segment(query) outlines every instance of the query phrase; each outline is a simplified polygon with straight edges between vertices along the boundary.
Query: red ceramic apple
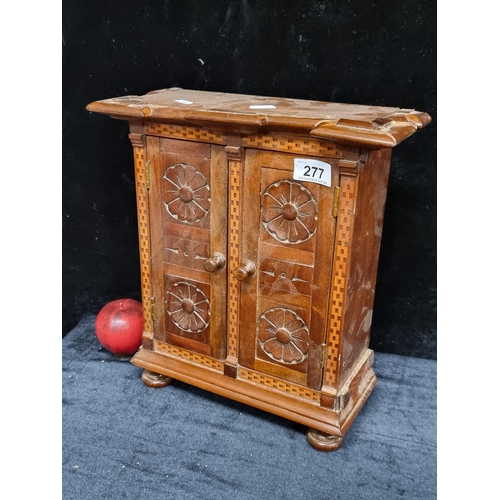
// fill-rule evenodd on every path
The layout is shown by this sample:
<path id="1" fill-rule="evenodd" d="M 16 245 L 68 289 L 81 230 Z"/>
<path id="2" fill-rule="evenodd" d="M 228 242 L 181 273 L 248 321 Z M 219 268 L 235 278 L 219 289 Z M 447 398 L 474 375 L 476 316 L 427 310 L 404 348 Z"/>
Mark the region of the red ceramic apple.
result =
<path id="1" fill-rule="evenodd" d="M 99 312 L 96 318 L 95 325 L 96 335 L 102 346 L 120 358 L 133 355 L 141 345 L 143 325 L 142 304 L 134 299 L 125 298 L 111 301 L 104 306 Z"/>

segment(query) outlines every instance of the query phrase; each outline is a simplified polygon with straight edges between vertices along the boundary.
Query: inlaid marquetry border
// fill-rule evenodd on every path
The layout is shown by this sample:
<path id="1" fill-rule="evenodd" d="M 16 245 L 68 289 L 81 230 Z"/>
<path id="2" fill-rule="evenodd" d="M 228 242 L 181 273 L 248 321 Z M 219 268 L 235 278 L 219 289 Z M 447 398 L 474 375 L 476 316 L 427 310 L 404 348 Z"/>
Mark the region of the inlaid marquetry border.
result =
<path id="1" fill-rule="evenodd" d="M 318 403 L 319 405 L 320 397 L 320 393 L 306 387 L 263 374 L 259 372 L 239 366 L 238 371 L 238 379 L 262 385 L 294 396 Z M 186 361 L 191 362 L 196 365 L 201 365 L 214 370 L 220 373 L 224 372 L 224 363 L 213 358 L 206 356 L 160 341 L 156 340 L 154 344 L 154 351 L 160 353 Z"/>
<path id="2" fill-rule="evenodd" d="M 238 370 L 238 378 L 249 381 L 254 382 L 259 385 L 263 385 L 277 390 L 283 392 L 318 403 L 320 402 L 320 393 L 311 389 L 276 378 L 265 375 L 260 372 L 245 368 L 240 366 Z"/>
<path id="3" fill-rule="evenodd" d="M 358 181 L 352 169 L 345 169 L 349 171 L 340 177 L 340 195 L 337 222 L 335 255 L 332 276 L 332 287 L 329 324 L 328 328 L 324 380 L 324 385 L 333 386 L 338 382 L 339 370 L 339 358 L 346 291 L 346 278 L 348 274 L 349 253 L 354 221 L 357 186 Z"/>
<path id="4" fill-rule="evenodd" d="M 146 122 L 145 127 L 145 133 L 149 135 L 201 142 L 205 142 L 219 144 L 225 144 L 225 138 L 223 134 L 202 128 L 162 123 Z"/>
<path id="5" fill-rule="evenodd" d="M 228 159 L 229 169 L 229 213 L 228 228 L 229 232 L 228 249 L 228 267 L 229 271 L 228 300 L 228 315 L 227 358 L 231 360 L 232 364 L 236 365 L 238 357 L 239 317 L 239 308 L 240 284 L 234 275 L 232 271 L 239 266 L 240 255 L 241 183 L 241 171 L 242 153 L 241 148 L 237 147 L 227 146 L 225 149 Z"/>
<path id="6" fill-rule="evenodd" d="M 313 156 L 321 156 L 333 158 L 342 158 L 342 152 L 337 145 L 331 142 L 322 141 L 315 139 L 299 139 L 295 137 L 291 137 L 272 135 L 255 135 L 243 137 L 243 146 L 248 148 L 263 149 L 269 150 L 302 154 Z"/>
<path id="7" fill-rule="evenodd" d="M 150 261 L 150 240 L 148 220 L 148 197 L 146 183 L 145 160 L 145 149 L 144 136 L 141 134 L 130 133 L 129 135 L 133 148 L 134 164 L 136 183 L 136 197 L 138 220 L 139 242 L 141 277 L 141 289 L 143 304 L 143 340 L 151 341 L 153 334 L 153 321 L 150 307 L 147 306 L 147 302 L 152 296 L 151 270 Z"/>
<path id="8" fill-rule="evenodd" d="M 155 341 L 154 346 L 155 352 L 161 353 L 187 361 L 210 368 L 218 372 L 222 373 L 224 369 L 224 366 L 222 362 L 210 357 L 199 354 L 161 341 Z"/>

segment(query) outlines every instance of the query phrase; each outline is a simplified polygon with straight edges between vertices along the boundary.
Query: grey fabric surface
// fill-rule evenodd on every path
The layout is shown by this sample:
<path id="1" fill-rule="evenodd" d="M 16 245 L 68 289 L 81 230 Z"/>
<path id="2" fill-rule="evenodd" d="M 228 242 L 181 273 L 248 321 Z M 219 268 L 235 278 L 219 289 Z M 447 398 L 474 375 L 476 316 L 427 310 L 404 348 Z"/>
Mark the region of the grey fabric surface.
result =
<path id="1" fill-rule="evenodd" d="M 141 382 L 142 370 L 125 361 L 119 361 L 99 344 L 94 331 L 95 315 L 88 315 L 63 339 L 62 358 L 62 484 L 64 500 L 128 499 L 153 500 L 161 499 L 248 500 L 277 499 L 303 500 L 344 499 L 396 499 L 427 500 L 436 498 L 436 361 L 376 353 L 374 366 L 379 382 L 348 432 L 340 449 L 330 453 L 318 452 L 308 444 L 303 426 L 201 390 L 177 381 L 162 389 L 150 389 Z"/>

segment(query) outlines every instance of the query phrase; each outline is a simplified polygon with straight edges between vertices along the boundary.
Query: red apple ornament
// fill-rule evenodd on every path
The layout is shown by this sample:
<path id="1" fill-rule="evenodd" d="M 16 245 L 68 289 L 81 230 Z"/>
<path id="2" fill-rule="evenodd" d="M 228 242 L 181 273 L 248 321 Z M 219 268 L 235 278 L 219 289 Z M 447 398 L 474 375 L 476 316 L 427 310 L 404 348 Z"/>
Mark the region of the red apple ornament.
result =
<path id="1" fill-rule="evenodd" d="M 100 310 L 96 318 L 95 325 L 96 336 L 103 347 L 114 354 L 118 357 L 127 357 L 133 355 L 141 345 L 143 325 L 142 304 L 136 300 L 125 298 L 115 300 L 108 303 Z"/>

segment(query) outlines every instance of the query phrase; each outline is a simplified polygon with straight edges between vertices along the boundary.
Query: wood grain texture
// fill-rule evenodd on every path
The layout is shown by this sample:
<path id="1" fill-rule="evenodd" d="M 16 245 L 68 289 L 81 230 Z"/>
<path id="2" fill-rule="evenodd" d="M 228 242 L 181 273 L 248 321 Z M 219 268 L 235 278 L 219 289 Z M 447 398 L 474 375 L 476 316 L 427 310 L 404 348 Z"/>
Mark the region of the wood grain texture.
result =
<path id="1" fill-rule="evenodd" d="M 339 385 L 343 384 L 353 368 L 369 346 L 370 333 L 373 313 L 379 255 L 382 235 L 384 212 L 390 164 L 391 149 L 383 149 L 371 152 L 366 163 L 359 163 L 358 188 L 352 222 L 349 258 L 345 285 L 346 289 L 342 338 L 342 351 L 340 363 L 340 372 Z"/>
<path id="2" fill-rule="evenodd" d="M 370 148 L 393 147 L 430 122 L 430 118 L 426 113 L 398 108 L 390 107 L 355 105 L 283 98 L 209 92 L 175 88 L 153 91 L 143 96 L 125 96 L 93 102 L 87 106 L 87 110 L 108 114 L 115 118 L 127 120 L 137 120 L 146 119 L 152 121 L 180 123 L 228 131 L 237 128 L 248 133 L 270 130 L 292 132 L 296 134 L 309 134 L 316 138 L 332 140 L 336 143 Z"/>

